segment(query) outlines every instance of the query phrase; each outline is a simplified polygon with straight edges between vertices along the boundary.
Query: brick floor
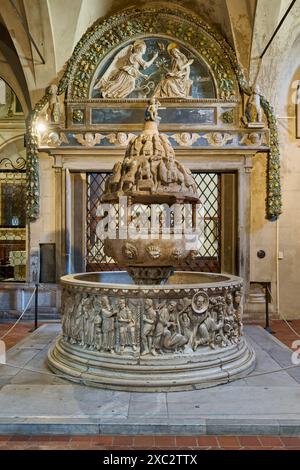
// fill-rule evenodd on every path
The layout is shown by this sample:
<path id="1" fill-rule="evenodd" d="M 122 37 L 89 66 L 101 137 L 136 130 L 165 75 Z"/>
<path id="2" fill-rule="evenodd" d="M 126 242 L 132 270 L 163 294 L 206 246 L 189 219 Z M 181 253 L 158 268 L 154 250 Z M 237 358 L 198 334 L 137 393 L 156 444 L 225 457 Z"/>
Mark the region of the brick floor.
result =
<path id="1" fill-rule="evenodd" d="M 80 450 L 137 450 L 141 449 L 150 450 L 175 450 L 216 450 L 214 449 L 230 450 L 300 450 L 300 436 L 296 437 L 262 436 L 154 436 L 49 436 L 1 436 L 0 441 L 0 450 L 24 450 L 28 449 L 43 450 L 55 450 L 59 449 Z"/>
<path id="2" fill-rule="evenodd" d="M 300 436 L 287 437 L 271 436 L 21 436 L 0 436 L 0 451 L 5 450 L 68 450 L 136 450 L 140 449 L 153 450 L 172 450 L 176 449 L 207 450 L 277 450 L 300 450 Z M 275 320 L 270 323 L 277 338 L 290 348 L 293 341 L 299 339 L 283 321 Z M 12 332 L 5 339 L 8 350 L 28 335 L 33 323 L 21 323 L 16 326 Z M 0 337 L 10 328 L 11 324 L 1 323 L 0 328 Z M 300 335 L 300 320 L 293 320 L 290 324 Z"/>
<path id="3" fill-rule="evenodd" d="M 29 334 L 33 326 L 33 323 L 29 323 L 25 322 L 27 323 L 21 323 L 16 325 L 16 327 L 2 340 L 6 343 L 6 348 L 9 349 L 15 345 Z M 0 338 L 12 327 L 13 323 L 0 323 Z"/>

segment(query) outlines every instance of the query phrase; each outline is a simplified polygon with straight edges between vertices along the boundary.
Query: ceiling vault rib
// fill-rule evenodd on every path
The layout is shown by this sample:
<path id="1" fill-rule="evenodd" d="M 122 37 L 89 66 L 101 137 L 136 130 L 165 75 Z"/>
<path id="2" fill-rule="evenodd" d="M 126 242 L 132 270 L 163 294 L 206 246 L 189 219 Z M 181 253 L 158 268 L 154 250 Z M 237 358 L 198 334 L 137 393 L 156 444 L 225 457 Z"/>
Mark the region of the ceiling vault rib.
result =
<path id="1" fill-rule="evenodd" d="M 45 65 L 46 62 L 37 45 L 29 30 L 27 23 L 24 20 L 22 16 L 16 6 L 13 0 L 9 0 L 10 3 L 16 12 L 19 20 L 22 25 L 24 30 L 28 37 L 30 41 L 33 45 L 37 53 L 38 54 L 43 65 Z M 32 61 L 33 63 L 33 59 L 32 57 Z"/>
<path id="2" fill-rule="evenodd" d="M 280 21 L 273 34 L 263 51 L 261 55 L 260 54 L 260 59 L 262 59 L 269 48 L 275 37 L 282 26 L 285 20 L 290 12 L 296 1 L 297 0 L 292 0 L 292 1 L 281 20 Z"/>

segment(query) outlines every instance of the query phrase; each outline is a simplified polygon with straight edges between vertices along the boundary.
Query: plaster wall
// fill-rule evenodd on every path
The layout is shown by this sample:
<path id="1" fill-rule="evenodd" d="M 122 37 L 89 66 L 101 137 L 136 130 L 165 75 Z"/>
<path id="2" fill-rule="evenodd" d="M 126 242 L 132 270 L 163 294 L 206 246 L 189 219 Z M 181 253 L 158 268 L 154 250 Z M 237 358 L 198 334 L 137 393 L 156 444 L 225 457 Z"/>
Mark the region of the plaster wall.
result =
<path id="1" fill-rule="evenodd" d="M 250 276 L 251 280 L 261 280 L 271 282 L 272 286 L 273 310 L 289 319 L 299 318 L 300 312 L 300 236 L 300 154 L 299 147 L 300 141 L 295 138 L 295 100 L 296 80 L 300 80 L 299 55 L 300 5 L 296 3 L 261 63 L 258 80 L 262 92 L 273 104 L 278 121 L 281 158 L 281 167 L 283 212 L 277 222 L 269 222 L 264 219 L 265 189 L 265 157 L 259 155 L 255 157 L 252 178 L 252 209 L 251 232 L 251 269 Z M 263 51 L 260 47 L 264 46 L 269 38 L 265 33 L 270 30 L 264 21 L 265 15 L 256 19 L 256 29 L 254 33 L 254 42 L 251 69 L 252 80 L 257 74 L 257 55 Z M 282 1 L 274 5 L 274 14 L 280 19 L 290 2 Z M 259 248 L 265 250 L 267 255 L 265 259 L 259 260 L 255 254 Z M 274 24 L 272 15 L 269 20 Z"/>

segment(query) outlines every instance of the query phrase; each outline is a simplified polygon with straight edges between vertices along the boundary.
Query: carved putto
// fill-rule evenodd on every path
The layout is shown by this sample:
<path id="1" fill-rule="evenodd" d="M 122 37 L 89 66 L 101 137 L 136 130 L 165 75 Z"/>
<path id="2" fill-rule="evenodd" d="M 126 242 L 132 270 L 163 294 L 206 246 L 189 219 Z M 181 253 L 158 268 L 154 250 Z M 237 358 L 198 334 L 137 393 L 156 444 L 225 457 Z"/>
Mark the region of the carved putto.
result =
<path id="1" fill-rule="evenodd" d="M 107 135 L 106 137 L 110 143 L 111 143 L 117 146 L 126 147 L 129 143 L 131 139 L 135 137 L 135 134 L 131 133 L 125 134 L 127 133 L 121 132 L 117 132 L 119 133 L 112 133 Z"/>
<path id="2" fill-rule="evenodd" d="M 215 146 L 223 146 L 227 144 L 227 142 L 231 141 L 233 140 L 233 136 L 231 134 L 227 133 L 215 132 L 211 132 L 213 133 L 208 133 L 203 136 L 203 138 L 205 138 L 210 145 Z"/>
<path id="3" fill-rule="evenodd" d="M 51 131 L 52 132 L 47 132 L 42 138 L 40 142 L 40 146 L 47 145 L 45 146 L 57 147 L 63 144 L 69 144 L 69 141 L 65 133 L 61 132 L 57 132 Z"/>
<path id="4" fill-rule="evenodd" d="M 51 84 L 48 88 L 48 96 L 49 94 L 48 101 L 47 115 L 49 123 L 59 123 L 60 121 L 60 113 L 61 115 L 60 107 L 60 103 L 58 95 L 58 89 L 57 85 L 53 84 Z"/>
<path id="5" fill-rule="evenodd" d="M 86 135 L 80 134 L 74 134 L 74 137 L 77 141 L 79 143 L 83 146 L 89 147 L 93 147 L 101 142 L 102 139 L 106 137 L 105 136 L 101 134 L 97 133 L 95 134 L 88 132 L 84 134 Z"/>
<path id="6" fill-rule="evenodd" d="M 260 90 L 259 85 L 256 84 L 254 87 L 250 96 L 248 99 L 245 112 L 245 116 L 243 120 L 246 126 L 252 128 L 260 128 L 264 127 L 263 120 L 263 112 L 261 104 Z"/>
<path id="7" fill-rule="evenodd" d="M 255 132 L 250 132 L 252 133 L 246 134 L 242 137 L 240 141 L 240 145 L 255 146 L 260 146 L 264 143 L 266 143 L 266 140 L 263 134 Z"/>
<path id="8" fill-rule="evenodd" d="M 181 132 L 183 133 L 178 133 L 171 136 L 180 146 L 192 146 L 200 137 L 200 135 L 196 133 Z"/>

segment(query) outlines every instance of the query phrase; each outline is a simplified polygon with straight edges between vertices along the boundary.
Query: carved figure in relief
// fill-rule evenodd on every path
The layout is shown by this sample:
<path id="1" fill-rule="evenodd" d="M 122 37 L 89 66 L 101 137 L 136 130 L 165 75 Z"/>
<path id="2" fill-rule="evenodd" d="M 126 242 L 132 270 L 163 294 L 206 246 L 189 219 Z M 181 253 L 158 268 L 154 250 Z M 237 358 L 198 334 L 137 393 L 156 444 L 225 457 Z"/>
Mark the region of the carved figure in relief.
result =
<path id="1" fill-rule="evenodd" d="M 80 301 L 79 302 L 74 309 L 75 312 L 74 317 L 74 321 L 72 327 L 72 340 L 74 340 L 70 342 L 78 342 L 80 346 L 84 346 L 84 315 L 85 303 L 89 302 L 87 293 L 83 293 Z M 78 294 L 78 298 L 80 299 L 80 294 Z"/>
<path id="2" fill-rule="evenodd" d="M 115 313 L 112 308 L 110 304 L 109 300 L 107 296 L 103 296 L 101 299 L 101 305 L 102 327 L 102 342 L 101 349 L 105 351 L 114 352 L 115 344 L 115 318 L 114 320 Z"/>
<path id="3" fill-rule="evenodd" d="M 105 136 L 104 135 L 97 133 L 94 135 L 93 133 L 87 132 L 85 135 L 81 134 L 74 134 L 74 138 L 82 145 L 88 147 L 94 147 L 95 145 L 100 143 L 103 138 L 104 140 Z"/>
<path id="4" fill-rule="evenodd" d="M 70 338 L 72 333 L 71 328 L 72 315 L 74 310 L 74 305 L 72 296 L 70 294 L 65 296 L 65 301 L 63 306 L 62 307 L 63 316 L 62 317 L 62 329 L 64 338 L 67 340 Z"/>
<path id="5" fill-rule="evenodd" d="M 143 57 L 146 52 L 146 43 L 142 40 L 136 40 L 134 43 L 124 48 L 117 54 L 112 63 L 100 79 L 95 85 L 94 89 L 99 89 L 103 98 L 118 98 L 116 99 L 126 98 L 131 92 L 135 90 L 136 84 L 136 79 L 140 77 L 148 80 L 148 76 L 141 73 L 139 68 L 146 69 L 148 68 L 153 64 L 159 53 L 155 53 L 149 61 L 145 61 Z"/>
<path id="6" fill-rule="evenodd" d="M 163 338 L 163 343 L 162 345 L 164 350 L 169 350 L 176 351 L 183 347 L 188 341 L 186 337 L 179 333 L 175 332 L 171 332 L 169 328 L 165 328 Z"/>
<path id="7" fill-rule="evenodd" d="M 229 340 L 227 338 L 224 333 L 224 328 L 225 306 L 225 301 L 224 297 L 220 296 L 213 298 L 209 301 L 212 303 L 212 308 L 211 306 L 210 312 L 214 319 L 220 327 L 218 331 L 216 331 L 215 336 L 215 343 L 220 346 L 224 347 L 229 344 Z"/>
<path id="8" fill-rule="evenodd" d="M 192 303 L 191 303 L 193 311 L 197 314 L 202 314 L 207 311 L 209 304 L 209 298 L 205 291 L 199 291 L 193 296 Z"/>
<path id="9" fill-rule="evenodd" d="M 81 301 L 81 294 L 77 293 L 73 298 L 72 293 L 70 293 L 71 298 L 74 299 L 73 309 L 71 314 L 70 317 L 70 326 L 69 324 L 70 331 L 70 335 L 69 340 L 71 344 L 73 344 L 77 342 L 75 334 L 76 332 L 76 327 L 75 327 L 77 311 L 78 311 Z"/>
<path id="10" fill-rule="evenodd" d="M 234 136 L 228 133 L 214 132 L 211 133 L 208 133 L 204 135 L 203 136 L 204 140 L 205 138 L 209 144 L 213 146 L 223 146 L 227 144 L 227 142 L 232 141 Z"/>
<path id="11" fill-rule="evenodd" d="M 157 354 L 153 345 L 153 337 L 156 325 L 157 314 L 153 306 L 153 299 L 145 299 L 145 307 L 143 315 L 143 321 L 141 335 L 141 342 L 143 350 L 141 355 L 145 355 L 151 352 L 152 356 Z"/>
<path id="12" fill-rule="evenodd" d="M 58 89 L 57 85 L 53 84 L 49 86 L 48 91 L 49 96 L 48 99 L 48 105 L 47 114 L 49 122 L 58 123 L 60 122 L 60 103 L 58 95 L 57 96 Z"/>
<path id="13" fill-rule="evenodd" d="M 187 312 L 184 312 L 181 317 L 181 321 L 180 322 L 182 334 L 187 338 L 189 339 L 191 335 L 192 332 L 191 327 L 191 320 Z"/>
<path id="14" fill-rule="evenodd" d="M 238 336 L 240 336 L 241 335 L 243 331 L 242 316 L 242 292 L 240 291 L 236 291 L 234 296 L 235 312 L 235 319 L 237 326 Z"/>
<path id="15" fill-rule="evenodd" d="M 167 98 L 187 98 L 191 96 L 191 90 L 193 82 L 190 78 L 190 67 L 194 60 L 190 60 L 180 51 L 175 43 L 170 43 L 167 48 L 169 54 L 172 60 L 171 65 L 171 69 L 159 83 L 154 92 L 154 97 Z"/>
<path id="16" fill-rule="evenodd" d="M 125 164 L 125 168 L 123 164 L 123 166 L 124 174 L 122 182 L 122 187 L 120 188 L 122 191 L 131 190 L 135 184 L 136 178 L 137 169 L 139 164 L 137 160 L 134 158 L 129 158 L 124 162 Z"/>
<path id="17" fill-rule="evenodd" d="M 120 161 L 115 163 L 112 171 L 112 175 L 108 177 L 105 183 L 105 192 L 112 192 L 117 190 L 121 180 L 122 164 Z"/>
<path id="18" fill-rule="evenodd" d="M 87 348 L 93 348 L 94 344 L 95 328 L 94 319 L 96 314 L 93 307 L 92 297 L 88 296 L 82 303 L 83 318 L 84 338 L 84 347 Z"/>
<path id="19" fill-rule="evenodd" d="M 158 115 L 158 110 L 161 105 L 159 101 L 155 98 L 151 98 L 148 103 L 148 106 L 145 113 L 145 121 L 151 121 L 159 123 L 160 119 L 161 119 Z"/>
<path id="20" fill-rule="evenodd" d="M 184 133 L 177 134 L 173 134 L 171 137 L 181 146 L 191 146 L 200 139 L 201 136 L 199 134 L 193 133 L 191 134 L 187 132 L 182 132 Z"/>
<path id="21" fill-rule="evenodd" d="M 170 302 L 168 306 L 168 307 L 164 305 L 159 308 L 157 322 L 155 330 L 154 339 L 154 346 L 157 351 L 161 353 L 162 353 L 163 342 L 163 338 L 165 330 L 165 328 L 169 325 L 170 317 L 170 311 L 171 313 L 174 309 L 175 311 L 176 303 L 174 302 Z"/>
<path id="22" fill-rule="evenodd" d="M 62 143 L 69 144 L 69 141 L 65 133 L 61 132 L 60 133 L 54 132 L 49 132 L 51 133 L 46 133 L 41 140 L 41 145 L 45 145 L 52 146 L 56 147 L 61 145 Z"/>
<path id="23" fill-rule="evenodd" d="M 176 315 L 176 309 L 177 305 L 176 301 L 171 301 L 167 306 L 163 305 L 158 312 L 158 318 L 154 335 L 154 347 L 159 353 L 163 353 L 165 351 L 172 350 L 174 351 L 180 348 L 187 343 L 188 339 L 178 331 L 178 319 Z"/>
<path id="24" fill-rule="evenodd" d="M 112 133 L 107 135 L 106 137 L 109 141 L 111 143 L 115 145 L 118 145 L 122 147 L 126 147 L 129 143 L 132 138 L 135 137 L 135 134 L 129 133 L 127 134 L 123 132 L 119 132 L 117 133 Z"/>
<path id="25" fill-rule="evenodd" d="M 240 145 L 255 146 L 261 146 L 263 142 L 263 135 L 259 133 L 257 133 L 251 132 L 253 133 L 246 134 L 242 137 L 240 141 Z"/>
<path id="26" fill-rule="evenodd" d="M 215 349 L 215 338 L 216 332 L 220 331 L 223 326 L 223 322 L 222 321 L 218 323 L 211 317 L 209 313 L 205 313 L 203 321 L 199 325 L 193 349 L 196 350 L 199 345 L 207 345 L 214 349 Z"/>
<path id="27" fill-rule="evenodd" d="M 236 329 L 237 327 L 235 319 L 235 313 L 233 305 L 233 300 L 232 295 L 231 293 L 227 293 L 225 300 L 226 304 L 225 306 L 224 327 L 224 332 L 228 340 L 233 343 L 236 342 Z"/>
<path id="28" fill-rule="evenodd" d="M 119 323 L 120 335 L 120 351 L 122 352 L 126 346 L 131 346 L 134 351 L 137 350 L 135 329 L 136 325 L 133 313 L 126 304 L 126 301 L 123 299 L 119 299 L 119 310 L 117 314 L 117 318 Z"/>
<path id="29" fill-rule="evenodd" d="M 152 190 L 154 189 L 153 179 L 151 170 L 151 166 L 149 160 L 146 158 L 144 158 L 141 163 L 140 165 L 138 178 L 138 183 L 137 188 L 138 190 L 146 188 Z"/>
<path id="30" fill-rule="evenodd" d="M 94 324 L 95 328 L 94 347 L 99 351 L 101 350 L 102 346 L 102 324 L 101 307 L 101 303 L 100 298 L 96 296 L 94 301 L 94 305 L 93 306 L 95 311 Z"/>
<path id="31" fill-rule="evenodd" d="M 185 185 L 188 190 L 192 189 L 193 192 L 196 192 L 197 190 L 196 184 L 194 179 L 190 170 L 184 166 L 180 165 L 180 167 L 177 162 L 177 166 L 180 171 L 183 175 L 184 179 L 184 183 Z"/>

